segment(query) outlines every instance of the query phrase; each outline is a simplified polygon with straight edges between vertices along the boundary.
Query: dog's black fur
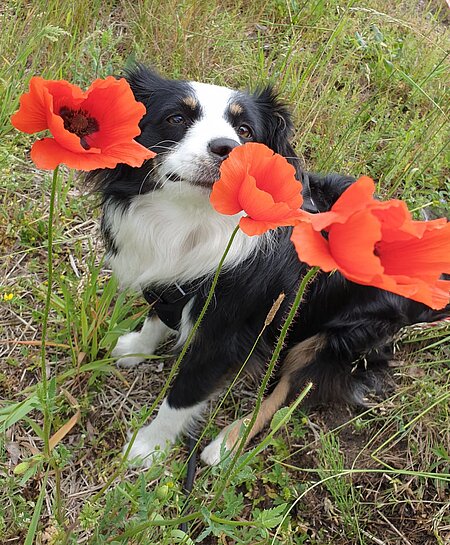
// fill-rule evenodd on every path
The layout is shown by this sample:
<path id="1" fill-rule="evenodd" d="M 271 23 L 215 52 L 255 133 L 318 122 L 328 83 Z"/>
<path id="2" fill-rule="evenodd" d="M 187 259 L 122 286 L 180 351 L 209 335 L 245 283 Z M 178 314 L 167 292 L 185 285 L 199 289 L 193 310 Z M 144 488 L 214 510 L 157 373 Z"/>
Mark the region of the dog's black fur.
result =
<path id="1" fill-rule="evenodd" d="M 307 400 L 312 404 L 340 401 L 362 404 L 368 391 L 379 388 L 377 372 L 391 356 L 390 344 L 393 337 L 402 327 L 418 322 L 433 321 L 449 314 L 449 307 L 437 313 L 424 305 L 379 289 L 355 284 L 336 272 L 331 274 L 320 273 L 308 288 L 294 324 L 290 329 L 278 372 L 283 376 L 283 359 L 294 346 L 315 336 L 321 337 L 315 354 L 305 365 L 291 366 L 289 370 L 289 398 L 293 399 L 309 380 L 315 387 Z M 263 327 L 267 314 L 281 292 L 287 296 L 270 324 L 264 332 L 248 367 L 259 369 L 267 363 L 298 286 L 308 267 L 300 262 L 290 240 L 291 228 L 279 228 L 272 235 L 272 243 L 221 273 L 214 298 L 184 360 L 168 396 L 168 404 L 174 408 L 190 407 L 209 398 L 235 375 Z M 240 93 L 239 98 L 244 107 L 246 119 L 253 118 L 253 141 L 261 142 L 285 157 L 294 165 L 305 188 L 305 202 L 317 211 L 328 210 L 345 189 L 354 181 L 353 177 L 334 174 L 322 175 L 304 172 L 290 142 L 292 124 L 288 110 L 276 97 L 270 87 L 252 94 Z M 181 97 L 189 93 L 189 83 L 167 80 L 139 66 L 127 76 L 137 100 L 142 101 L 149 111 L 141 123 L 142 134 L 136 140 L 155 151 L 163 153 L 168 150 L 157 145 L 162 141 L 172 141 L 171 147 L 184 138 L 185 128 L 164 124 L 164 120 L 177 108 Z M 121 165 L 114 169 L 97 172 L 89 177 L 101 194 L 106 208 L 113 203 L 125 211 L 133 197 L 152 191 L 158 191 L 158 180 L 152 175 L 153 161 L 149 161 L 139 169 Z M 190 323 L 194 322 L 203 306 L 212 280 L 212 274 L 182 285 L 187 292 L 196 289 L 190 313 Z M 110 254 L 118 251 L 115 236 L 108 223 L 104 221 L 103 232 Z M 157 286 L 145 286 L 164 291 L 164 283 L 159 282 Z M 182 112 L 195 118 L 199 111 Z"/>

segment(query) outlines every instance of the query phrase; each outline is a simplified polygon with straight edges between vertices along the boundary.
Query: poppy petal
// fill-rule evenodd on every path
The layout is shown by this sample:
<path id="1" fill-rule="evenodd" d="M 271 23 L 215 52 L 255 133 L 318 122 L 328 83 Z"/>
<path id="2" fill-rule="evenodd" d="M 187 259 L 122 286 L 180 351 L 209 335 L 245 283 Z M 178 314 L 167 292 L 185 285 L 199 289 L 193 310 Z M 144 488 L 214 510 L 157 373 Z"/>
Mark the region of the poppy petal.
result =
<path id="1" fill-rule="evenodd" d="M 54 137 L 62 146 L 76 153 L 86 153 L 80 142 L 80 138 L 75 134 L 65 129 L 63 118 L 59 115 L 62 108 L 66 108 L 70 110 L 77 110 L 84 99 L 84 94 L 79 87 L 71 84 L 64 80 L 58 81 L 45 81 L 45 88 L 48 92 L 44 94 L 47 122 L 47 126 Z"/>
<path id="2" fill-rule="evenodd" d="M 424 281 L 420 288 L 412 298 L 429 306 L 437 310 L 443 309 L 448 305 L 450 297 L 450 281 L 443 280 L 439 280 L 432 286 Z"/>
<path id="3" fill-rule="evenodd" d="M 88 90 L 86 99 L 81 106 L 98 122 L 99 130 L 91 135 L 90 140 L 93 146 L 103 148 L 115 143 L 132 139 L 140 134 L 139 123 L 146 112 L 146 108 L 141 102 L 137 102 L 126 79 L 116 79 L 110 76 L 103 80 L 96 80 Z"/>
<path id="4" fill-rule="evenodd" d="M 375 277 L 368 284 L 397 294 L 424 304 L 434 309 L 438 310 L 443 308 L 449 303 L 450 295 L 450 281 L 440 280 L 433 282 L 429 282 L 416 278 L 412 278 L 409 276 L 392 276 L 384 275 Z"/>
<path id="5" fill-rule="evenodd" d="M 284 214 L 282 218 L 263 220 L 262 219 L 256 220 L 250 217 L 246 216 L 240 219 L 239 225 L 242 231 L 250 236 L 259 235 L 279 227 L 295 225 L 298 219 L 298 215 L 292 211 L 288 214 Z"/>
<path id="6" fill-rule="evenodd" d="M 271 210 L 275 204 L 272 196 L 268 193 L 258 188 L 254 177 L 249 174 L 246 174 L 239 189 L 239 202 L 243 210 L 251 217 L 255 219 L 269 219 L 270 215 L 267 217 L 268 210 Z"/>
<path id="7" fill-rule="evenodd" d="M 285 202 L 292 208 L 300 208 L 303 201 L 302 196 L 302 184 L 295 177 L 296 172 L 294 167 L 283 157 L 264 145 L 259 143 L 249 143 L 234 149 L 230 155 L 230 159 L 234 155 L 236 160 L 241 164 L 240 169 L 247 171 L 256 179 L 258 188 L 272 195 L 274 202 Z"/>
<path id="8" fill-rule="evenodd" d="M 230 193 L 227 189 L 225 183 L 219 183 L 221 181 L 214 183 L 210 197 L 210 201 L 214 209 L 218 212 L 222 214 L 229 215 L 233 215 L 243 211 L 237 199 L 231 197 L 235 197 L 235 193 Z"/>
<path id="9" fill-rule="evenodd" d="M 249 236 L 255 236 L 260 235 L 266 232 L 271 229 L 279 227 L 278 223 L 262 221 L 256 221 L 249 217 L 247 216 L 241 218 L 239 222 L 239 226 L 242 231 Z"/>
<path id="10" fill-rule="evenodd" d="M 80 106 L 85 98 L 85 94 L 79 87 L 64 80 L 51 80 L 45 81 L 45 86 L 52 98 L 52 103 L 53 113 L 59 115 L 61 108 L 65 107 L 69 109 L 77 110 Z"/>
<path id="11" fill-rule="evenodd" d="M 374 253 L 375 245 L 381 238 L 381 228 L 379 220 L 367 210 L 361 210 L 350 216 L 344 224 L 336 223 L 331 226 L 329 230 L 329 241 L 330 251 L 334 259 L 339 265 L 339 270 L 345 275 L 349 274 L 356 275 L 362 279 L 367 279 L 372 277 L 376 274 L 384 274 L 384 269 L 379 258 Z"/>
<path id="12" fill-rule="evenodd" d="M 422 236 L 410 236 L 397 241 L 381 241 L 378 246 L 381 260 L 387 274 L 408 274 L 416 276 L 432 275 L 437 279 L 441 274 L 450 272 L 450 224 L 444 219 L 436 222 L 422 222 L 424 230 Z"/>
<path id="13" fill-rule="evenodd" d="M 49 170 L 55 169 L 60 164 L 64 164 L 70 168 L 87 171 L 99 168 L 113 168 L 117 165 L 118 161 L 113 158 L 107 157 L 100 153 L 99 149 L 97 153 L 88 153 L 82 154 L 72 152 L 60 144 L 53 138 L 45 138 L 34 143 L 31 150 L 31 157 L 38 168 Z"/>
<path id="14" fill-rule="evenodd" d="M 273 157 L 274 153 L 270 148 L 262 144 L 253 142 L 249 142 L 232 150 L 230 154 L 235 156 L 235 160 L 240 162 L 245 171 L 249 170 L 250 173 L 256 178 L 262 177 L 268 165 Z"/>
<path id="15" fill-rule="evenodd" d="M 257 180 L 257 186 L 261 189 L 271 194 L 275 202 L 285 202 L 292 208 L 300 208 L 303 202 L 302 193 L 302 183 L 295 178 L 296 171 L 294 167 L 288 163 L 286 159 L 280 155 L 276 154 L 269 150 L 273 154 L 258 174 L 253 166 L 249 171 Z"/>
<path id="16" fill-rule="evenodd" d="M 30 89 L 28 93 L 24 93 L 20 98 L 20 106 L 18 111 L 11 116 L 11 122 L 14 127 L 19 130 L 26 133 L 31 134 L 42 131 L 48 128 L 46 110 L 46 95 L 48 95 L 48 91 L 46 88 L 44 79 L 39 77 L 32 77 L 29 85 Z"/>
<path id="17" fill-rule="evenodd" d="M 235 155 L 230 154 L 229 158 L 223 162 L 220 168 L 221 177 L 214 183 L 210 198 L 211 203 L 218 212 L 223 214 L 234 215 L 242 210 L 238 197 L 239 188 L 246 173 L 241 162 L 235 159 Z"/>
<path id="18" fill-rule="evenodd" d="M 318 232 L 314 230 L 310 224 L 306 223 L 301 223 L 294 227 L 291 238 L 300 260 L 311 266 L 319 266 L 324 272 L 329 272 L 339 267 L 331 254 L 327 240 Z"/>
<path id="19" fill-rule="evenodd" d="M 424 226 L 425 222 L 413 222 L 409 211 L 405 203 L 399 200 L 391 200 L 384 202 L 375 202 L 368 206 L 372 214 L 379 219 L 382 227 L 382 239 L 387 241 L 392 240 L 408 239 L 412 236 L 420 236 L 423 232 L 425 228 Z M 413 225 L 416 223 L 422 225 Z"/>
<path id="20" fill-rule="evenodd" d="M 144 161 L 153 158 L 157 154 L 133 140 L 132 141 L 118 144 L 102 150 L 102 155 L 111 159 L 117 163 L 125 163 L 133 167 L 140 167 Z"/>
<path id="21" fill-rule="evenodd" d="M 346 189 L 332 207 L 331 211 L 317 214 L 311 219 L 311 224 L 316 231 L 320 231 L 325 229 L 330 225 L 334 223 L 344 223 L 353 214 L 357 211 L 367 207 L 367 205 L 376 202 L 373 196 L 375 189 L 375 185 L 372 179 L 364 175 Z"/>
<path id="22" fill-rule="evenodd" d="M 300 214 L 300 210 L 292 210 L 285 202 L 275 203 L 271 195 L 259 189 L 255 179 L 252 175 L 247 174 L 239 190 L 239 201 L 243 209 L 254 221 L 267 221 L 277 224 L 277 226 L 288 225 L 293 225 Z"/>

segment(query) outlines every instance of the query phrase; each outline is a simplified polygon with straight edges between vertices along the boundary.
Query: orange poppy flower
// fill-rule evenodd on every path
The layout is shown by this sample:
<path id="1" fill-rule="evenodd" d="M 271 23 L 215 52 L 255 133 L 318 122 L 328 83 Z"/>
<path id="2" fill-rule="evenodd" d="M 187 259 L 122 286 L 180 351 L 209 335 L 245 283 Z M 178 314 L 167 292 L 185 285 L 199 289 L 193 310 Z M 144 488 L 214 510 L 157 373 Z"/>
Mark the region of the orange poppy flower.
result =
<path id="1" fill-rule="evenodd" d="M 301 260 L 313 266 L 318 266 L 327 272 L 337 269 L 348 279 L 357 283 L 377 287 L 423 303 L 435 309 L 443 308 L 450 301 L 450 281 L 440 280 L 441 273 L 450 272 L 450 225 L 445 218 L 427 222 L 413 221 L 405 203 L 397 200 L 382 202 L 373 199 L 374 183 L 370 178 L 363 177 L 345 191 L 329 212 L 310 216 L 309 221 L 300 223 L 295 227 L 291 238 Z M 320 232 L 327 231 L 327 240 Z"/>
<path id="2" fill-rule="evenodd" d="M 211 203 L 218 212 L 229 215 L 237 214 L 243 211 L 248 215 L 241 218 L 239 224 L 242 231 L 251 236 L 260 234 L 280 226 L 293 225 L 302 213 L 299 209 L 303 201 L 301 191 L 303 186 L 295 177 L 295 169 L 280 155 L 275 153 L 263 144 L 253 143 L 247 143 L 232 150 L 228 158 L 222 163 L 220 171 L 220 179 L 214 183 L 211 196 Z"/>
<path id="3" fill-rule="evenodd" d="M 45 138 L 34 143 L 31 152 L 31 158 L 39 168 L 54 169 L 60 162 L 78 170 L 92 170 L 98 168 L 113 168 L 119 163 L 125 163 L 136 167 L 156 154 L 133 140 L 140 133 L 138 123 L 146 111 L 144 105 L 136 101 L 129 85 L 125 79 L 116 79 L 112 77 L 96 80 L 86 92 L 64 80 L 56 81 L 33 77 L 30 81 L 30 91 L 21 97 L 19 110 L 11 117 L 11 122 L 17 129 L 30 134 L 48 129 L 54 138 Z"/>

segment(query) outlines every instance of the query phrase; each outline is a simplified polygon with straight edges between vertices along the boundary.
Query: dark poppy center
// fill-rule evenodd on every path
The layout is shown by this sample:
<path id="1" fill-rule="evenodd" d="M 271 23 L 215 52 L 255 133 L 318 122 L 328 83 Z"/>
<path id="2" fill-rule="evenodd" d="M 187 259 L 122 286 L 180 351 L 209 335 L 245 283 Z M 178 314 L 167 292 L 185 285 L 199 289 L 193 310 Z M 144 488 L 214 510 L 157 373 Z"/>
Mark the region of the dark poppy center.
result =
<path id="1" fill-rule="evenodd" d="M 87 111 L 81 109 L 73 110 L 67 107 L 61 107 L 59 114 L 62 118 L 64 123 L 64 128 L 68 131 L 77 135 L 80 139 L 80 143 L 83 148 L 87 150 L 91 148 L 87 142 L 86 137 L 99 130 L 99 126 L 97 120 L 89 115 Z"/>

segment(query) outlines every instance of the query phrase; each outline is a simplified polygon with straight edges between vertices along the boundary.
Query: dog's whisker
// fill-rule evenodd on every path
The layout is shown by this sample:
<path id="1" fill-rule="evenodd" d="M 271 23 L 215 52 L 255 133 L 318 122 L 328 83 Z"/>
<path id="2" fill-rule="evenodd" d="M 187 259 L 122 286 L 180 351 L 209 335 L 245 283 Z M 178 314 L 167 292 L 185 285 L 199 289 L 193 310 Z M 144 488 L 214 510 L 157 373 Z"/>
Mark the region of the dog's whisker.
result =
<path id="1" fill-rule="evenodd" d="M 173 151 L 173 147 L 171 146 L 164 146 L 161 144 L 155 144 L 157 145 L 152 145 L 152 148 L 164 148 L 162 149 L 169 151 L 167 152 Z M 164 152 L 158 152 L 158 155 L 162 153 Z"/>
<path id="2" fill-rule="evenodd" d="M 167 139 L 163 139 L 165 140 L 161 140 L 155 144 L 153 145 L 158 146 L 159 146 L 164 143 L 168 143 L 176 145 L 180 144 L 179 143 L 178 141 Z"/>
<path id="3" fill-rule="evenodd" d="M 156 170 L 158 167 L 158 165 L 156 163 L 143 178 L 139 188 L 138 193 L 140 195 L 142 194 L 142 190 L 146 182 L 149 178 Z"/>

